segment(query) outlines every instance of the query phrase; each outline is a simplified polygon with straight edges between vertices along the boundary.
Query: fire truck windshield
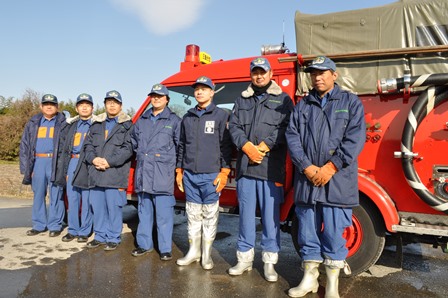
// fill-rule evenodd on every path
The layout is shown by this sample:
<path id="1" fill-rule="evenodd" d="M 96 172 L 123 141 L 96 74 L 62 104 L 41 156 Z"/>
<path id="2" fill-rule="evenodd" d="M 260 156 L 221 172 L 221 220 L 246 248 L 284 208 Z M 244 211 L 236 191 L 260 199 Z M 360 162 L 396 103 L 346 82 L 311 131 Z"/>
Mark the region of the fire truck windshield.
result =
<path id="1" fill-rule="evenodd" d="M 234 102 L 241 92 L 247 88 L 251 81 L 243 81 L 245 82 L 240 82 L 228 83 L 228 82 L 221 84 L 216 82 L 215 93 L 213 101 L 218 107 L 226 109 L 230 111 L 233 108 Z M 167 84 L 170 93 L 170 97 L 169 108 L 174 112 L 181 118 L 188 110 L 196 105 L 196 103 L 191 85 L 181 86 L 170 86 Z"/>

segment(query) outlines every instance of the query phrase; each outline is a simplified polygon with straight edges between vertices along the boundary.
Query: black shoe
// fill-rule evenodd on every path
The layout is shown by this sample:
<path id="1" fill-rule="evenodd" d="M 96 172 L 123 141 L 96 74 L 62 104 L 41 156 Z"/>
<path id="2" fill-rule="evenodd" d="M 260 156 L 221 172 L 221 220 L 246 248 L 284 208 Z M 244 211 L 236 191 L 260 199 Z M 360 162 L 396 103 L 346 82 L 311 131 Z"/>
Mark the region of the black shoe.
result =
<path id="1" fill-rule="evenodd" d="M 50 231 L 49 236 L 50 237 L 56 237 L 60 235 L 61 233 L 60 229 L 59 231 Z"/>
<path id="2" fill-rule="evenodd" d="M 167 252 L 168 253 L 163 253 L 160 255 L 160 259 L 163 261 L 168 261 L 172 259 L 172 257 L 171 253 Z"/>
<path id="3" fill-rule="evenodd" d="M 77 237 L 69 233 L 66 234 L 66 235 L 62 237 L 62 241 L 65 242 L 69 242 L 75 239 Z"/>
<path id="4" fill-rule="evenodd" d="M 78 236 L 77 238 L 77 242 L 79 243 L 83 243 L 87 242 L 89 237 L 87 236 Z"/>
<path id="5" fill-rule="evenodd" d="M 137 247 L 137 248 L 133 250 L 131 254 L 132 254 L 132 256 L 136 257 L 145 255 L 145 254 L 149 253 L 154 249 L 148 249 L 146 250 L 140 247 Z"/>
<path id="6" fill-rule="evenodd" d="M 87 246 L 85 247 L 90 248 L 95 248 L 101 246 L 99 245 L 103 245 L 106 243 L 93 239 L 95 240 L 93 240 L 85 245 Z"/>
<path id="7" fill-rule="evenodd" d="M 118 247 L 119 243 L 109 242 L 107 242 L 105 247 L 104 248 L 105 251 L 110 251 L 114 250 Z"/>
<path id="8" fill-rule="evenodd" d="M 46 231 L 46 230 L 39 231 L 34 229 L 30 229 L 32 230 L 28 230 L 26 233 L 27 236 L 33 236 L 37 235 Z"/>

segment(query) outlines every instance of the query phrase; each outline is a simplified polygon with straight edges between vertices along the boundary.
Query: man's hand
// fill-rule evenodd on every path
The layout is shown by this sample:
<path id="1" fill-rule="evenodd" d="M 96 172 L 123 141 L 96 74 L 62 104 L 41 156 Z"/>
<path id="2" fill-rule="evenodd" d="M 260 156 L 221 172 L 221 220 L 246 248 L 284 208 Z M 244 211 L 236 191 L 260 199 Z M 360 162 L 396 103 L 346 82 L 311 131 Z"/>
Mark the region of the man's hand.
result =
<path id="1" fill-rule="evenodd" d="M 320 168 L 314 165 L 311 165 L 309 166 L 303 170 L 303 172 L 306 176 L 309 181 L 313 182 L 312 180 L 314 176 L 318 173 L 319 169 Z"/>
<path id="2" fill-rule="evenodd" d="M 92 163 L 95 167 L 98 170 L 103 171 L 109 168 L 110 166 L 105 158 L 97 157 L 92 161 Z"/>
<path id="3" fill-rule="evenodd" d="M 218 174 L 213 183 L 213 185 L 216 185 L 216 192 L 218 193 L 222 191 L 226 185 L 227 184 L 228 176 L 230 172 L 230 169 L 228 168 L 221 168 L 221 170 Z"/>
<path id="4" fill-rule="evenodd" d="M 270 148 L 266 145 L 264 141 L 263 140 L 260 144 L 255 146 L 259 152 L 265 154 L 270 151 Z"/>
<path id="5" fill-rule="evenodd" d="M 184 192 L 183 183 L 183 169 L 181 168 L 176 168 L 176 182 L 178 187 L 181 192 Z"/>
<path id="6" fill-rule="evenodd" d="M 92 162 L 92 163 L 95 167 L 100 166 L 102 158 L 98 157 L 95 157 Z"/>
<path id="7" fill-rule="evenodd" d="M 312 182 L 313 182 L 315 186 L 323 186 L 328 183 L 328 182 L 333 176 L 337 171 L 337 169 L 335 165 L 330 161 L 320 168 L 317 174 L 312 178 Z"/>
<path id="8" fill-rule="evenodd" d="M 257 147 L 251 142 L 247 142 L 242 148 L 242 150 L 249 158 L 249 159 L 255 163 L 259 164 L 261 163 L 263 158 L 265 155 L 265 153 L 259 151 Z"/>
<path id="9" fill-rule="evenodd" d="M 103 168 L 106 169 L 110 168 L 110 166 L 107 160 L 103 158 Z"/>

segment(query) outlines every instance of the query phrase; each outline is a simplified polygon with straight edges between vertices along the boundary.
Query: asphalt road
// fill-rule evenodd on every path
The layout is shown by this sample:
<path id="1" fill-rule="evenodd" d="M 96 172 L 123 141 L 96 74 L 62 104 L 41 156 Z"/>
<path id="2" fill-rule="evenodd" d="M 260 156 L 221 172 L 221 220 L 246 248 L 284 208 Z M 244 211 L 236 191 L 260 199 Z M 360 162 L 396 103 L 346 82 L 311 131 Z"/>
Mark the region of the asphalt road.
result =
<path id="1" fill-rule="evenodd" d="M 178 267 L 174 261 L 188 251 L 187 229 L 186 218 L 182 213 L 175 216 L 175 225 L 173 239 L 173 260 L 166 262 L 161 261 L 156 251 L 138 258 L 132 257 L 130 253 L 134 247 L 134 237 L 137 224 L 136 209 L 130 205 L 125 208 L 125 222 L 123 228 L 122 243 L 116 251 L 106 252 L 101 249 L 86 249 L 84 245 L 76 242 L 63 243 L 59 238 L 50 238 L 47 233 L 31 237 L 24 235 L 31 226 L 31 200 L 0 198 L 0 297 L 179 297 L 287 297 L 288 289 L 297 285 L 301 278 L 300 260 L 294 249 L 289 234 L 281 233 L 282 248 L 276 268 L 279 275 L 279 281 L 275 283 L 266 282 L 263 277 L 263 266 L 259 245 L 255 251 L 254 270 L 237 277 L 229 276 L 226 271 L 236 263 L 235 246 L 238 227 L 238 216 L 220 214 L 218 233 L 212 254 L 215 266 L 212 270 L 204 271 L 198 262 L 185 267 Z M 405 254 L 402 268 L 398 268 L 393 247 L 387 247 L 377 264 L 361 275 L 340 280 L 340 293 L 342 297 L 447 297 L 446 275 L 448 256 L 440 251 L 425 245 L 417 244 L 405 247 Z M 321 273 L 319 292 L 305 297 L 325 297 L 325 275 Z"/>

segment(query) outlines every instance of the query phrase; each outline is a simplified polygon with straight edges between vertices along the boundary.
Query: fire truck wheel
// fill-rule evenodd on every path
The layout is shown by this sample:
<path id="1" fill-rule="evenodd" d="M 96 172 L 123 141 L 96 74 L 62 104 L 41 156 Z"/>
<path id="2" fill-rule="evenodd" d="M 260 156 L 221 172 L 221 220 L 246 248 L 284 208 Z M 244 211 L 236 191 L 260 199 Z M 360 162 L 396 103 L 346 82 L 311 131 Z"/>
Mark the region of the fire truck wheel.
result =
<path id="1" fill-rule="evenodd" d="M 345 277 L 355 276 L 369 269 L 380 257 L 385 245 L 385 229 L 382 218 L 373 203 L 361 195 L 360 200 L 360 205 L 353 209 L 352 226 L 344 231 L 344 236 L 347 240 L 347 246 L 349 250 L 347 260 L 353 273 L 349 276 L 342 274 Z M 291 235 L 294 246 L 298 254 L 300 248 L 297 241 L 298 222 L 296 216 L 294 215 L 291 228 Z"/>

